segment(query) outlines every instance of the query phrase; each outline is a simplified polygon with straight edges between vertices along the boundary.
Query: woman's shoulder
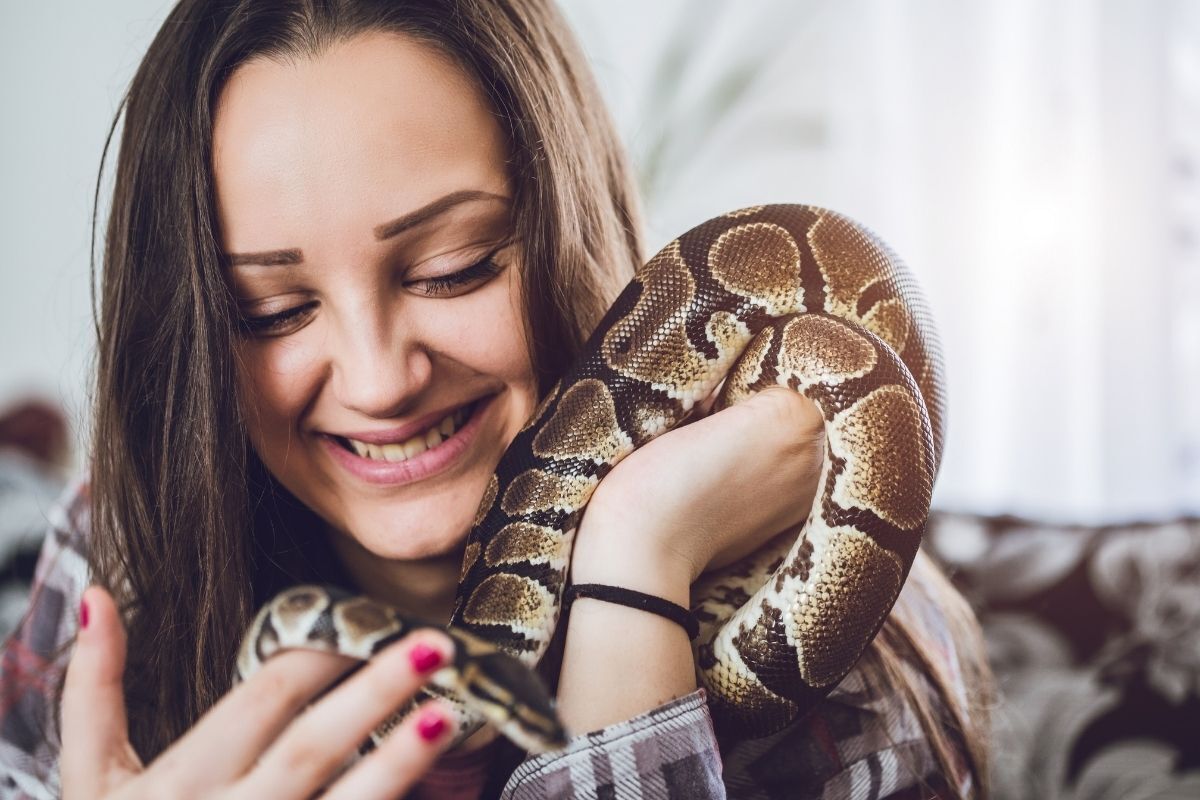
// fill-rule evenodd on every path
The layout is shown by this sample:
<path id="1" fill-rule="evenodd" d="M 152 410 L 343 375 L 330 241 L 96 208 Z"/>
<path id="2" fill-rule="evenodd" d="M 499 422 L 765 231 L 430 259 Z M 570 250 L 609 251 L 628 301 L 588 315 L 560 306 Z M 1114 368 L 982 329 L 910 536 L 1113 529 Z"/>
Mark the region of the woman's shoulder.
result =
<path id="1" fill-rule="evenodd" d="M 47 512 L 47 528 L 30 592 L 28 609 L 0 652 L 0 797 L 56 797 L 58 737 L 53 725 L 56 689 L 78 627 L 77 609 L 88 580 L 87 550 L 90 533 L 90 482 L 85 474 L 72 480 L 57 502 Z"/>
<path id="2" fill-rule="evenodd" d="M 29 610 L 14 635 L 18 635 L 32 624 L 43 628 L 46 622 L 45 611 L 49 609 L 65 609 L 67 599 L 81 595 L 88 578 L 88 554 L 91 531 L 91 497 L 89 476 L 85 473 L 73 478 L 46 513 L 46 530 L 42 543 L 29 594 Z"/>
<path id="3" fill-rule="evenodd" d="M 53 538 L 57 545 L 71 550 L 77 554 L 86 556 L 86 545 L 91 529 L 91 484 L 89 472 L 80 472 L 68 481 L 63 491 L 47 512 L 48 538 Z"/>
<path id="4" fill-rule="evenodd" d="M 42 626 L 47 621 L 37 614 L 48 607 L 68 609 L 66 601 L 81 596 L 88 580 L 88 553 L 91 534 L 91 502 L 90 481 L 87 474 L 80 474 L 71 480 L 58 499 L 47 512 L 47 529 L 41 548 L 30 592 L 30 612 L 21 627 L 32 621 Z"/>

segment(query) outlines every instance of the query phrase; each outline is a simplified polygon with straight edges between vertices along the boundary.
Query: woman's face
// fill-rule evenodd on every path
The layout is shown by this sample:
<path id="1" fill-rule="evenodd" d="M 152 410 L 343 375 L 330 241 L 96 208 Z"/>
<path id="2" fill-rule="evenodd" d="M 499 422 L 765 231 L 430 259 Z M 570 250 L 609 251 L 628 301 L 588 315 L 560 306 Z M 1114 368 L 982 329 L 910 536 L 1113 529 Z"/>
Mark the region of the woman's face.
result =
<path id="1" fill-rule="evenodd" d="M 240 384 L 252 445 L 273 476 L 332 526 L 378 557 L 407 560 L 445 554 L 461 546 L 492 470 L 536 404 L 536 383 L 526 344 L 519 243 L 512 241 L 505 139 L 488 102 L 472 79 L 440 52 L 406 37 L 373 33 L 337 45 L 319 58 L 282 64 L 260 59 L 239 67 L 222 91 L 215 114 L 213 159 L 223 248 L 230 260 L 229 275 L 249 330 L 240 344 Z"/>

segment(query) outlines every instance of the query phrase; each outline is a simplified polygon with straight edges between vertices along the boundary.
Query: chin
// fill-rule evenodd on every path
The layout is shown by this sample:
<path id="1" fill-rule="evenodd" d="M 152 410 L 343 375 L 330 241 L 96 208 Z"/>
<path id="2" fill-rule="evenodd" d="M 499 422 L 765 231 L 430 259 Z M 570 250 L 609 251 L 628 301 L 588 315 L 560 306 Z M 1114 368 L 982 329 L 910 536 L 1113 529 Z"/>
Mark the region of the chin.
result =
<path id="1" fill-rule="evenodd" d="M 469 531 L 464 531 L 460 536 L 440 535 L 432 531 L 415 532 L 411 530 L 402 530 L 381 533 L 387 526 L 375 526 L 369 535 L 352 537 L 363 547 L 373 555 L 387 560 L 421 560 L 442 557 L 462 551 Z"/>

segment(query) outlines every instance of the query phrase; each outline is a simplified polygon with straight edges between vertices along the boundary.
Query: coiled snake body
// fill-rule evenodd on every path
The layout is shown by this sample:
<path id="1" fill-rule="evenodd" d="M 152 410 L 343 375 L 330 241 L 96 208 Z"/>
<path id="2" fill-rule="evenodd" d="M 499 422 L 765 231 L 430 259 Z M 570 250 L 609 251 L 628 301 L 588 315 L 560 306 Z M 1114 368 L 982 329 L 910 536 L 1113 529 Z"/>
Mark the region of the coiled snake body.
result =
<path id="1" fill-rule="evenodd" d="M 693 608 L 703 623 L 696 649 L 697 668 L 719 731 L 746 736 L 766 735 L 806 712 L 846 675 L 881 625 L 900 592 L 923 534 L 941 450 L 943 406 L 940 351 L 923 298 L 903 264 L 873 234 L 839 214 L 809 206 L 773 205 L 736 210 L 703 223 L 670 243 L 645 265 L 603 318 L 575 365 L 552 389 L 505 453 L 486 491 L 469 534 L 451 629 L 461 632 L 463 659 L 443 672 L 448 692 L 484 713 L 527 749 L 540 750 L 562 742 L 544 693 L 520 682 L 507 659 L 503 677 L 481 661 L 488 641 L 532 667 L 544 653 L 558 620 L 575 528 L 596 485 L 623 457 L 679 423 L 722 382 L 717 410 L 771 386 L 786 386 L 810 397 L 825 418 L 825 454 L 816 496 L 805 524 L 735 566 L 703 577 L 693 588 Z M 314 587 L 301 587 L 263 609 L 244 643 L 238 671 L 247 676 L 274 648 L 296 646 L 348 650 L 365 659 L 407 625 L 395 611 L 360 598 L 337 599 Z M 357 604 L 359 619 L 348 625 L 339 604 Z"/>

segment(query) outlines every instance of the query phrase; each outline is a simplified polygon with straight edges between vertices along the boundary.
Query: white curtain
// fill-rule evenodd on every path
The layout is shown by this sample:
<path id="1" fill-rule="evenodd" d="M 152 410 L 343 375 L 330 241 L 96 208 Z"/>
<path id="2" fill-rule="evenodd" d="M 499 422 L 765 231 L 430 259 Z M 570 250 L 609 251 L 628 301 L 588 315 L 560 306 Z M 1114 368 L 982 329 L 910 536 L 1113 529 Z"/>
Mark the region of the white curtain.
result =
<path id="1" fill-rule="evenodd" d="M 830 206 L 862 220 L 889 241 L 919 275 L 938 317 L 949 374 L 949 441 L 934 501 L 942 509 L 1086 522 L 1160 518 L 1200 513 L 1200 3 L 1184 0 L 908 0 L 842 0 L 822 2 L 575 2 L 563 3 L 586 47 L 643 176 L 652 249 L 720 210 L 766 201 L 798 201 Z"/>

